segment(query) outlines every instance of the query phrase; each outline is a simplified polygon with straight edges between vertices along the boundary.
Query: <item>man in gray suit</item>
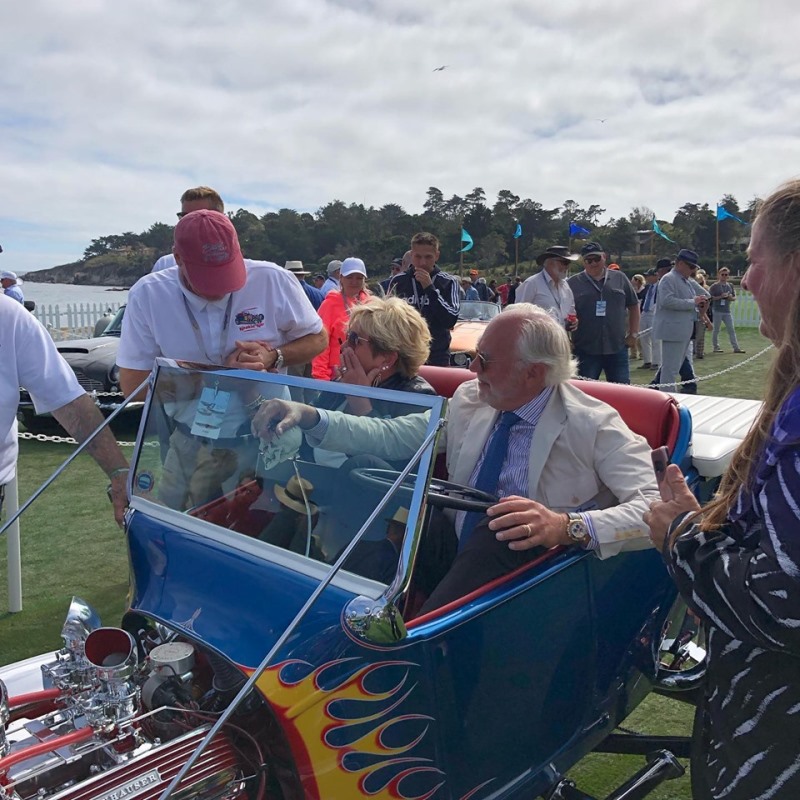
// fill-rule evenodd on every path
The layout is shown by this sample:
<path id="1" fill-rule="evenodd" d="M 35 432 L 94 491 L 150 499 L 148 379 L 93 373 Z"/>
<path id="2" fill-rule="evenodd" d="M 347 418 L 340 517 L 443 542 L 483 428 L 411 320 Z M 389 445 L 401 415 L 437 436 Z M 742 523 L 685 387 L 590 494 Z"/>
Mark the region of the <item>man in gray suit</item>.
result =
<path id="1" fill-rule="evenodd" d="M 676 391 L 675 383 L 682 363 L 686 356 L 698 310 L 704 310 L 708 303 L 708 292 L 691 279 L 692 270 L 697 268 L 699 262 L 696 252 L 686 249 L 681 249 L 677 256 L 675 266 L 659 283 L 657 305 L 653 329 L 653 336 L 662 341 L 662 358 L 660 383 L 667 391 Z"/>

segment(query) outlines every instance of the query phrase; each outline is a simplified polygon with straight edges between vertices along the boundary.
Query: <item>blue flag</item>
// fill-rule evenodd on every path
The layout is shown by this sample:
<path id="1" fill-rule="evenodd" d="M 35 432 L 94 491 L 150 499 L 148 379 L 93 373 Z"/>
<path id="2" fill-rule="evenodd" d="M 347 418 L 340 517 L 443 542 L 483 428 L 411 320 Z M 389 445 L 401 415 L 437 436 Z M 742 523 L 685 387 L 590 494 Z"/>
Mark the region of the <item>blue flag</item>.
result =
<path id="1" fill-rule="evenodd" d="M 461 249 L 461 253 L 470 250 L 473 246 L 473 240 L 469 233 L 462 227 L 461 232 L 461 242 L 465 244 Z"/>
<path id="2" fill-rule="evenodd" d="M 582 235 L 586 236 L 590 235 L 590 231 L 578 225 L 574 222 L 571 222 L 569 228 L 569 237 Z"/>
<path id="3" fill-rule="evenodd" d="M 515 231 L 513 235 L 513 238 L 520 238 L 522 235 L 522 228 L 520 223 L 518 223 L 517 222 Z"/>
<path id="4" fill-rule="evenodd" d="M 717 205 L 717 217 L 718 221 L 730 218 L 740 223 L 745 224 L 749 224 L 737 216 L 731 213 L 722 205 Z"/>
<path id="5" fill-rule="evenodd" d="M 663 232 L 654 216 L 652 223 L 652 231 L 669 242 L 676 243 Z"/>

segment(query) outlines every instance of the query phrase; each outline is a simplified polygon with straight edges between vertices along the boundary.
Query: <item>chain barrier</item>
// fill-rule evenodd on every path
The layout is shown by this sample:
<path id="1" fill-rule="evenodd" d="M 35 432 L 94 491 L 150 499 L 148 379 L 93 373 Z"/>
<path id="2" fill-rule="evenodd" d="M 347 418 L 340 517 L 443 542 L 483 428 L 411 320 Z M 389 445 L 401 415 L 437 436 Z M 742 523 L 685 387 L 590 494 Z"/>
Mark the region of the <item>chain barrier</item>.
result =
<path id="1" fill-rule="evenodd" d="M 70 444 L 77 445 L 78 443 L 74 438 L 65 436 L 40 434 L 35 434 L 27 432 L 18 432 L 18 439 L 23 440 L 33 440 L 46 442 Z M 117 441 L 117 445 L 124 447 L 134 447 L 136 443 L 134 442 Z"/>
<path id="2" fill-rule="evenodd" d="M 726 368 L 710 374 L 701 376 L 696 376 L 691 380 L 677 382 L 673 384 L 655 383 L 648 384 L 643 388 L 650 388 L 657 389 L 677 387 L 688 385 L 693 385 L 713 379 L 734 371 L 755 360 L 775 347 L 772 343 L 757 353 Z M 578 376 L 577 380 L 592 382 L 600 382 L 599 380 Z"/>

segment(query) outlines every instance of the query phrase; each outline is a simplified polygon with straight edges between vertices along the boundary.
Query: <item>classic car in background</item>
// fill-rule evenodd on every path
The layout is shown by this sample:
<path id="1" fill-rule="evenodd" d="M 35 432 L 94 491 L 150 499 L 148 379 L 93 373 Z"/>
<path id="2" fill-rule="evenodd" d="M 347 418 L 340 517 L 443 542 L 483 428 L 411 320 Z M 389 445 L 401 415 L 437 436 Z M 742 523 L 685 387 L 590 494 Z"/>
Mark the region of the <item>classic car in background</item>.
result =
<path id="1" fill-rule="evenodd" d="M 75 373 L 80 384 L 89 394 L 94 395 L 99 408 L 106 414 L 113 412 L 119 405 L 122 399 L 119 386 L 119 372 L 116 361 L 122 322 L 126 306 L 122 305 L 118 310 L 102 333 L 94 338 L 66 340 L 56 342 L 56 347 Z M 31 433 L 52 428 L 57 425 L 50 415 L 37 415 L 31 397 L 25 389 L 21 389 L 18 411 L 18 418 Z M 142 406 L 138 404 L 131 407 L 131 411 L 139 410 Z"/>
<path id="2" fill-rule="evenodd" d="M 500 306 L 495 303 L 480 301 L 461 301 L 458 321 L 453 329 L 450 350 L 450 366 L 467 367 L 474 356 L 478 342 L 488 322 L 500 313 Z"/>
<path id="3" fill-rule="evenodd" d="M 445 412 L 445 398 L 242 371 L 195 371 L 160 360 L 133 459 L 126 533 L 131 567 L 128 609 L 119 627 L 104 627 L 85 602 L 75 599 L 68 613 L 62 650 L 0 669 L 0 797 L 4 800 L 67 800 L 244 798 L 342 800 L 358 797 L 457 800 L 485 798 L 582 797 L 563 777 L 572 765 L 613 737 L 613 731 L 656 685 L 679 691 L 685 682 L 661 661 L 682 659 L 685 614 L 657 552 L 645 549 L 602 560 L 578 548 L 554 548 L 537 560 L 445 607 L 421 616 L 420 541 L 433 507 L 460 509 L 476 502 L 472 490 L 437 480 L 436 440 Z M 300 393 L 322 407 L 346 409 L 347 394 L 367 397 L 381 409 L 376 424 L 413 424 L 420 435 L 389 471 L 364 467 L 368 452 L 319 453 L 294 428 L 268 444 L 250 435 L 249 415 L 263 400 Z M 581 387 L 617 405 L 629 424 L 654 446 L 667 445 L 673 460 L 691 473 L 691 417 L 668 395 L 634 387 L 592 382 Z M 672 755 L 661 753 L 619 797 L 641 797 L 652 785 L 681 772 Z M 472 373 L 450 368 L 427 368 L 424 375 L 446 397 Z M 390 526 L 399 521 L 401 536 L 388 543 Z"/>

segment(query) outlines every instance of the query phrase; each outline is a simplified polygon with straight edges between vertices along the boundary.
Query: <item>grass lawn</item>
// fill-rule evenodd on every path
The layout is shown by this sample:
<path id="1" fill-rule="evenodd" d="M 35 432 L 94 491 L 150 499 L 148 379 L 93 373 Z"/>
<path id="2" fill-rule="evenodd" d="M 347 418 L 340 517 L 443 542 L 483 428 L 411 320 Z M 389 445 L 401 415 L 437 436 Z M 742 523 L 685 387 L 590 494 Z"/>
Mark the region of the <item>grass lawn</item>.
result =
<path id="1" fill-rule="evenodd" d="M 124 537 L 116 526 L 105 493 L 106 480 L 90 457 L 81 455 L 21 519 L 23 575 L 23 612 L 9 614 L 6 589 L 7 565 L 5 543 L 0 543 L 0 666 L 60 646 L 60 629 L 72 594 L 78 594 L 98 609 L 105 624 L 117 625 L 125 606 L 128 579 L 128 567 Z M 641 758 L 594 754 L 583 760 L 570 774 L 584 791 L 604 797 L 644 762 Z M 19 459 L 20 501 L 24 501 L 73 450 L 70 445 L 22 440 Z M 627 728 L 657 734 L 688 733 L 691 728 L 692 709 L 680 703 L 651 695 L 625 723 Z M 699 384 L 701 394 L 759 399 L 774 350 L 770 350 L 742 367 Z M 742 363 L 769 345 L 755 329 L 738 329 L 739 342 L 748 355 L 732 354 L 726 340 L 726 354 L 712 354 L 710 334 L 706 340 L 706 357 L 694 365 L 700 378 Z M 691 800 L 688 777 L 664 784 L 652 797 L 664 800 Z M 651 380 L 654 373 L 636 368 L 641 362 L 631 361 L 632 382 L 643 385 Z M 134 434 L 126 430 L 118 434 L 129 441 Z"/>

